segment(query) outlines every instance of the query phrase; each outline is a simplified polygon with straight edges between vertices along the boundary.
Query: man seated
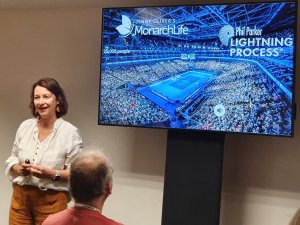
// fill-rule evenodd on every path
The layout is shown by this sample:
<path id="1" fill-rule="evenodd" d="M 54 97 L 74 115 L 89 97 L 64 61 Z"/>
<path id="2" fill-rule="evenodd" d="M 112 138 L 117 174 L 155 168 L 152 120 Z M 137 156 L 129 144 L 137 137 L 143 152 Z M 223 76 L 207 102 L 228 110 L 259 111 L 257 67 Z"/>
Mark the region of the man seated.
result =
<path id="1" fill-rule="evenodd" d="M 105 201 L 112 191 L 112 174 L 113 170 L 110 162 L 106 156 L 99 151 L 84 151 L 78 155 L 71 164 L 69 181 L 71 194 L 75 200 L 75 204 L 73 207 L 52 215 L 48 216 L 42 225 L 122 225 L 122 224 L 106 217 L 102 214 L 102 210 Z"/>

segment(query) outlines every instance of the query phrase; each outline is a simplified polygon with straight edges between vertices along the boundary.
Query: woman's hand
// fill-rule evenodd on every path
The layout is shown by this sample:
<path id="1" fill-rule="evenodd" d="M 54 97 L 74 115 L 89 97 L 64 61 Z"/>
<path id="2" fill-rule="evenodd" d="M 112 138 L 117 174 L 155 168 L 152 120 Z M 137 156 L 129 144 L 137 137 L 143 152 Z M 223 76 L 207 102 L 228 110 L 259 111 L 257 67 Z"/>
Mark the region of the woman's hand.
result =
<path id="1" fill-rule="evenodd" d="M 16 164 L 12 166 L 12 169 L 15 175 L 20 176 L 29 176 L 31 172 L 31 167 L 32 165 L 30 164 L 22 163 L 20 164 Z"/>
<path id="2" fill-rule="evenodd" d="M 20 164 L 16 164 L 12 166 L 12 170 L 16 176 L 27 176 L 31 175 L 36 177 L 39 178 L 44 178 L 51 179 L 51 180 L 55 177 L 56 173 L 56 170 L 44 166 L 31 164 L 22 163 Z M 60 170 L 60 174 L 62 182 L 63 181 L 68 181 L 69 175 L 69 170 Z"/>
<path id="3" fill-rule="evenodd" d="M 32 175 L 38 178 L 47 178 L 52 179 L 55 175 L 55 170 L 49 168 L 44 166 L 38 165 L 31 165 L 30 170 L 31 175 Z"/>

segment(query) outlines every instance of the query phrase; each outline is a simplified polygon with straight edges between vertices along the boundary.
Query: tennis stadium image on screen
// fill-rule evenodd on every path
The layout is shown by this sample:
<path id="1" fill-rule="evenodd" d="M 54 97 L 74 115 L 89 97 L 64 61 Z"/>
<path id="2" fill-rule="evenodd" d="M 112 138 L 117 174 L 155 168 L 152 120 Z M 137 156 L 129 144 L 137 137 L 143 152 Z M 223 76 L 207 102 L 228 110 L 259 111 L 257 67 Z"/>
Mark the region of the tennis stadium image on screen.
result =
<path id="1" fill-rule="evenodd" d="M 246 133 L 282 136 L 293 136 L 295 58 L 296 2 L 270 2 L 266 3 L 252 3 L 211 5 L 126 8 L 103 8 L 100 80 L 99 107 L 99 124 L 110 125 L 183 129 Z"/>

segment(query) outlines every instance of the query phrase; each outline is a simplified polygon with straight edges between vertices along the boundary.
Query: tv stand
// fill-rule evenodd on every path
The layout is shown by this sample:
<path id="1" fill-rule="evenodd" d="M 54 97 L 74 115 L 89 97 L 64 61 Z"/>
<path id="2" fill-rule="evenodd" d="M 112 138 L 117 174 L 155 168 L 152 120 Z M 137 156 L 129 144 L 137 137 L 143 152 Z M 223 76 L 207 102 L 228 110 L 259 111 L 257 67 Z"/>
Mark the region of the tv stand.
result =
<path id="1" fill-rule="evenodd" d="M 178 130 L 168 130 L 164 190 L 162 216 L 162 225 L 192 225 L 196 224 L 215 225 L 219 224 L 220 211 L 221 193 L 223 159 L 223 153 L 225 134 L 216 132 L 206 132 Z"/>

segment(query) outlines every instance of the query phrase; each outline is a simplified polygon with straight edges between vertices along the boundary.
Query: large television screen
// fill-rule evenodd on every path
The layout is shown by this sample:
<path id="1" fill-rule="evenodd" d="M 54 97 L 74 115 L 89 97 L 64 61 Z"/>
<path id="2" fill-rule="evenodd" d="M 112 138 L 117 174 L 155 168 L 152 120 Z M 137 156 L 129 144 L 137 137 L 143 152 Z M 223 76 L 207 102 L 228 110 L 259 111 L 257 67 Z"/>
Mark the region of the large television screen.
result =
<path id="1" fill-rule="evenodd" d="M 99 110 L 98 125 L 108 125 L 197 130 L 282 136 L 293 136 L 294 93 L 296 34 L 296 21 L 297 1 L 282 2 L 278 2 L 167 6 L 116 8 L 103 8 L 102 15 L 101 48 L 99 94 Z"/>

